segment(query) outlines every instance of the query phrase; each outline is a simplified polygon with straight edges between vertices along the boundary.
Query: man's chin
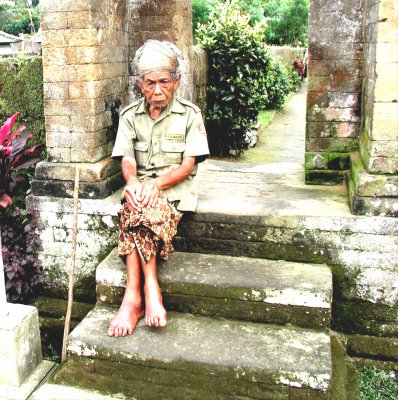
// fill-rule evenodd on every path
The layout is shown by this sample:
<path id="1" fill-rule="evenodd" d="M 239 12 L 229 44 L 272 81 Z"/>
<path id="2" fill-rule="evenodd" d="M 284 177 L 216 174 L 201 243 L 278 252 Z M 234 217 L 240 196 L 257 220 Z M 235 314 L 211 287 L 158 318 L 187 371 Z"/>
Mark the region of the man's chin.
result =
<path id="1" fill-rule="evenodd" d="M 162 110 L 166 107 L 167 103 L 166 102 L 162 102 L 160 103 L 153 103 L 151 104 L 153 108 L 158 110 Z"/>

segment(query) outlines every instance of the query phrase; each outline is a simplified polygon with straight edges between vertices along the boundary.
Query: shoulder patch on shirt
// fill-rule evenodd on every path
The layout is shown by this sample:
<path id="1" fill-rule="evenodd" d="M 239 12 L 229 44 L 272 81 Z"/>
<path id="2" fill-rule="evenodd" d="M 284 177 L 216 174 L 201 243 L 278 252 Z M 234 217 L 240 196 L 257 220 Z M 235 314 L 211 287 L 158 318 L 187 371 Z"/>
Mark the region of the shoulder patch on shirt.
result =
<path id="1" fill-rule="evenodd" d="M 193 109 L 196 113 L 201 112 L 200 108 L 194 104 L 187 100 L 179 98 L 177 98 L 177 99 L 180 103 Z"/>
<path id="2" fill-rule="evenodd" d="M 140 102 L 144 99 L 141 99 L 143 98 L 139 99 L 130 104 L 121 110 L 120 115 L 122 115 L 126 113 L 126 112 L 134 107 L 135 107 L 140 104 Z"/>

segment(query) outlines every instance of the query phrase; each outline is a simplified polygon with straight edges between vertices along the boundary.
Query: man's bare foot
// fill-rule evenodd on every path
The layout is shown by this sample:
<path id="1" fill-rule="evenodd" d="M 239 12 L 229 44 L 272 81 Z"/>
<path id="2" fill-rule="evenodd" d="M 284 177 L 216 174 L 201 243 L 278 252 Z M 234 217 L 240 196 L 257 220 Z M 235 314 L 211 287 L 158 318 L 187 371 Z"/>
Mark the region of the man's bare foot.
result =
<path id="1" fill-rule="evenodd" d="M 108 330 L 108 336 L 112 336 L 117 337 L 122 336 L 131 335 L 138 321 L 144 317 L 144 314 L 142 308 L 128 303 L 122 302 L 122 304 L 110 323 Z"/>
<path id="2" fill-rule="evenodd" d="M 155 284 L 144 285 L 145 301 L 145 322 L 146 326 L 155 327 L 165 327 L 167 323 L 166 311 L 164 307 L 162 302 L 162 298 L 159 286 Z"/>

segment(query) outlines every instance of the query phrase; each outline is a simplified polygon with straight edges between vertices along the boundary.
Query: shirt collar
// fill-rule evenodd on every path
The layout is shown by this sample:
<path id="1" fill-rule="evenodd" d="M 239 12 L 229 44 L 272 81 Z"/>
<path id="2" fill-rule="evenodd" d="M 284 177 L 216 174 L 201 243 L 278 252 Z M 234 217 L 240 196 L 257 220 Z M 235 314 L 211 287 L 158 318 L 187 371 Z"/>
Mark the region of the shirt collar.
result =
<path id="1" fill-rule="evenodd" d="M 171 102 L 167 105 L 166 109 L 161 113 L 168 116 L 170 113 L 180 113 L 180 114 L 185 112 L 185 110 L 184 106 L 180 103 L 176 97 L 177 96 L 174 96 Z M 145 98 L 143 96 L 142 100 L 139 105 L 135 112 L 137 114 L 147 113 L 147 104 Z"/>

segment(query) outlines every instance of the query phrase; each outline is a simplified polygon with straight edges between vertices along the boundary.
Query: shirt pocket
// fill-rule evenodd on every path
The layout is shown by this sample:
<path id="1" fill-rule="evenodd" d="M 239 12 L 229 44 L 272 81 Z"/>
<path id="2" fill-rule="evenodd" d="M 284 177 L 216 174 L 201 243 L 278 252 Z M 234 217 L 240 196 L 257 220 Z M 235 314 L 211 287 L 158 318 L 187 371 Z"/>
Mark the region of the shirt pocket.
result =
<path id="1" fill-rule="evenodd" d="M 185 150 L 186 144 L 185 142 L 169 141 L 165 140 L 167 141 L 162 141 L 161 145 L 161 149 L 164 154 L 164 159 L 165 163 L 170 164 L 180 164 L 182 160 L 182 156 Z"/>
<path id="2" fill-rule="evenodd" d="M 148 160 L 148 144 L 145 142 L 135 141 L 134 144 L 134 148 L 135 158 L 138 166 L 142 167 L 145 166 Z"/>

